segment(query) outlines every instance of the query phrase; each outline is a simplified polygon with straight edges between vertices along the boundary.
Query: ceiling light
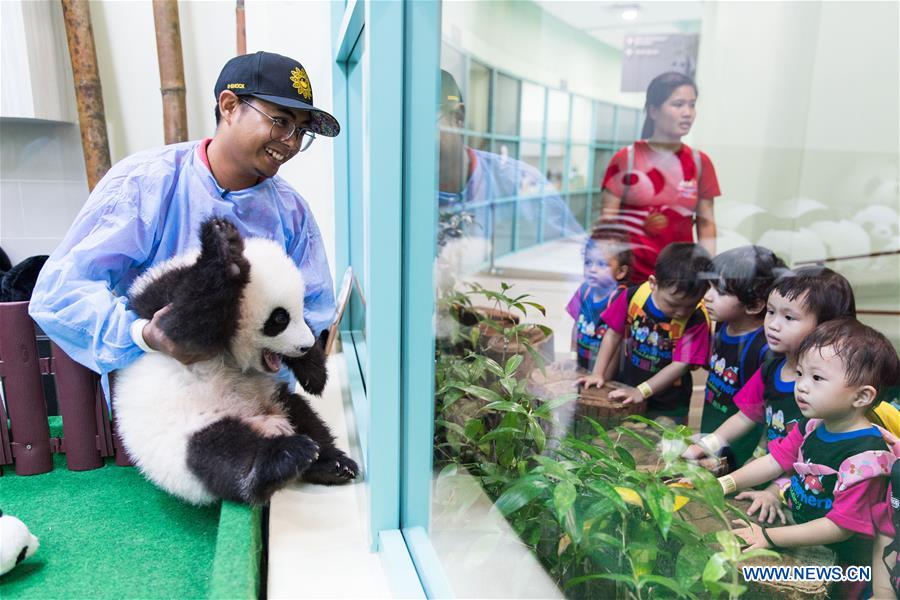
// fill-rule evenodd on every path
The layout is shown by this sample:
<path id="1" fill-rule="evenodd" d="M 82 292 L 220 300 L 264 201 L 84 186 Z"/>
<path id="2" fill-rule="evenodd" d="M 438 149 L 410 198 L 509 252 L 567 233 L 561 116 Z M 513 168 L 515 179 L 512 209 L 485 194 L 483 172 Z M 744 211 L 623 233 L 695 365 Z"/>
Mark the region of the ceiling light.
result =
<path id="1" fill-rule="evenodd" d="M 621 16 L 622 20 L 631 21 L 635 20 L 638 16 L 638 9 L 634 7 L 630 7 L 622 11 Z"/>

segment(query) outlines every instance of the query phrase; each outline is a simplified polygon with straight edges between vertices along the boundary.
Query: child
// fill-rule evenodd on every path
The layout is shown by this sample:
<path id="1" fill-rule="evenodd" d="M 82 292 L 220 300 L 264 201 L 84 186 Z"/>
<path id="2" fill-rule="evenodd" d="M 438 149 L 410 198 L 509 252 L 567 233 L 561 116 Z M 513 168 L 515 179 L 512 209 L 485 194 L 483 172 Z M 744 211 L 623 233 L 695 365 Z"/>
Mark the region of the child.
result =
<path id="1" fill-rule="evenodd" d="M 613 291 L 629 274 L 632 256 L 628 241 L 624 235 L 610 231 L 595 230 L 586 242 L 584 250 L 584 281 L 568 303 L 566 310 L 575 320 L 572 331 L 572 351 L 577 350 L 577 359 L 578 367 L 589 371 L 593 369 L 599 347 L 607 327 L 599 315 L 606 309 Z"/>
<path id="2" fill-rule="evenodd" d="M 657 259 L 654 274 L 643 284 L 621 290 L 615 294 L 601 317 L 608 327 L 592 374 L 579 380 L 586 387 L 604 385 L 607 366 L 615 357 L 620 340 L 625 337 L 624 364 L 619 379 L 630 387 L 611 392 L 608 398 L 628 403 L 648 401 L 648 417 L 667 416 L 681 422 L 686 420 L 692 388 L 692 378 L 689 370 L 692 365 L 701 366 L 706 364 L 709 348 L 709 327 L 706 316 L 699 304 L 708 287 L 707 279 L 711 264 L 708 254 L 702 247 L 691 243 L 674 243 L 665 247 Z"/>
<path id="3" fill-rule="evenodd" d="M 885 501 L 874 508 L 875 525 L 877 536 L 873 546 L 872 569 L 873 597 L 878 598 L 895 598 L 900 597 L 900 562 L 898 554 L 900 550 L 900 541 L 897 537 L 897 532 L 900 528 L 900 460 L 896 460 L 890 472 L 888 489 Z"/>
<path id="4" fill-rule="evenodd" d="M 772 528 L 751 524 L 734 531 L 753 548 L 806 546 L 823 544 L 832 547 L 842 565 L 867 564 L 871 553 L 871 538 L 874 534 L 872 509 L 884 499 L 887 475 L 894 460 L 894 450 L 900 452 L 900 441 L 891 434 L 869 422 L 865 412 L 880 401 L 882 392 L 896 381 L 900 368 L 896 351 L 882 334 L 852 318 L 839 318 L 821 324 L 804 340 L 796 352 L 795 393 L 798 409 L 806 421 L 769 445 L 770 454 L 752 461 L 732 474 L 719 479 L 726 494 L 772 480 L 784 473 L 791 474 L 790 485 L 784 493 L 796 525 Z"/>
<path id="5" fill-rule="evenodd" d="M 734 402 L 734 394 L 742 388 L 762 364 L 768 349 L 763 326 L 768 294 L 778 275 L 788 270 L 785 265 L 771 250 L 757 246 L 745 246 L 718 254 L 712 261 L 713 279 L 704 299 L 704 304 L 711 319 L 717 323 L 709 369 L 700 429 L 701 433 L 712 433 L 730 417 L 739 411 Z M 762 426 L 757 424 L 748 434 L 736 439 L 723 452 L 733 469 L 742 466 L 750 457 L 760 441 Z"/>
<path id="6" fill-rule="evenodd" d="M 767 444 L 783 437 L 803 419 L 794 399 L 794 383 L 798 350 L 802 342 L 819 324 L 844 316 L 855 317 L 855 300 L 850 283 L 841 275 L 824 267 L 804 267 L 782 277 L 776 282 L 768 298 L 764 323 L 765 333 L 771 354 L 760 368 L 736 394 L 733 400 L 740 411 L 732 416 L 712 433 L 703 437 L 699 444 L 692 445 L 684 454 L 685 458 L 696 459 L 706 454 L 715 455 L 724 447 L 752 432 L 757 423 L 765 423 Z M 744 492 L 740 497 L 754 499 L 749 512 L 759 511 L 759 519 L 773 522 L 777 514 L 784 523 L 778 484 L 774 484 L 765 490 Z"/>

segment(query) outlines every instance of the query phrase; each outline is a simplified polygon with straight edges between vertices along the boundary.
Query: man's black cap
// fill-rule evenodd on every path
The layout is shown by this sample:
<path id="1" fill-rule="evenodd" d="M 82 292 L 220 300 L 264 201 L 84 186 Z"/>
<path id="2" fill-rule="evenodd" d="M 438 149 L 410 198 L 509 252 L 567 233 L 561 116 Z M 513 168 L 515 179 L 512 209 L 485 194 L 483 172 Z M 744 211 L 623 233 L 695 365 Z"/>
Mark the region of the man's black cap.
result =
<path id="1" fill-rule="evenodd" d="M 441 70 L 441 92 L 439 110 L 441 114 L 446 114 L 455 110 L 463 103 L 462 96 L 458 84 L 452 75 L 447 70 Z"/>
<path id="2" fill-rule="evenodd" d="M 310 115 L 309 130 L 328 137 L 335 137 L 340 131 L 340 125 L 331 114 L 314 107 L 311 84 L 304 68 L 298 61 L 278 54 L 260 51 L 256 53 L 234 57 L 225 64 L 216 83 L 214 92 L 217 101 L 222 91 L 228 90 L 239 96 L 253 96 L 284 107 L 308 111 Z"/>

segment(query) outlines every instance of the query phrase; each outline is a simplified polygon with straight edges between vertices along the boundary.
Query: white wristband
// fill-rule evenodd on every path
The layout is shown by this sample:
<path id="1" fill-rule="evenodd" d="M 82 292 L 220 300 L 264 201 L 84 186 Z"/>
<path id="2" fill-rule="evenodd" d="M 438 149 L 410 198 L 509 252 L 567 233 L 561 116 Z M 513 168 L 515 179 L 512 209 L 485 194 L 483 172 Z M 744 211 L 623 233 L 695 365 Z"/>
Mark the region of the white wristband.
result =
<path id="1" fill-rule="evenodd" d="M 720 452 L 727 444 L 721 437 L 714 433 L 712 433 L 702 437 L 699 441 L 699 445 L 711 456 L 718 456 Z"/>
<path id="2" fill-rule="evenodd" d="M 144 339 L 143 334 L 143 329 L 150 321 L 146 319 L 136 319 L 131 326 L 130 332 L 133 342 L 143 350 L 148 353 L 157 352 L 149 346 Z"/>

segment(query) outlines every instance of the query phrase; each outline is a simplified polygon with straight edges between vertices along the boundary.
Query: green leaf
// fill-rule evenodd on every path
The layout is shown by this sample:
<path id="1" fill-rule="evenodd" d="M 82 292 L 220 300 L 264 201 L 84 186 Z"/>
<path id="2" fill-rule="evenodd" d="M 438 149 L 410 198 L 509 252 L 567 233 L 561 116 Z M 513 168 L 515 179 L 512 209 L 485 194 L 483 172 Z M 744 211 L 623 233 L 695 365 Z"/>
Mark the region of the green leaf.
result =
<path id="1" fill-rule="evenodd" d="M 465 396 L 465 392 L 455 387 L 451 388 L 453 389 L 448 389 L 446 393 L 443 396 L 443 410 L 445 410 L 461 398 Z"/>
<path id="2" fill-rule="evenodd" d="M 546 436 L 542 428 L 538 422 L 534 420 L 529 420 L 528 425 L 531 436 L 535 443 L 537 452 L 543 452 L 546 442 Z"/>
<path id="3" fill-rule="evenodd" d="M 612 485 L 602 480 L 591 480 L 584 483 L 588 488 L 610 501 L 618 510 L 623 512 L 627 510 L 627 505 Z"/>
<path id="4" fill-rule="evenodd" d="M 655 448 L 656 444 L 647 438 L 638 434 L 631 430 L 626 428 L 621 427 L 617 427 L 616 431 L 623 435 L 631 438 L 635 440 L 646 448 L 651 449 Z"/>
<path id="5" fill-rule="evenodd" d="M 524 356 L 516 354 L 518 355 L 514 355 L 508 359 L 504 368 L 505 374 L 508 376 L 513 374 L 518 368 L 524 360 Z"/>
<path id="6" fill-rule="evenodd" d="M 480 409 L 481 411 L 494 410 L 501 412 L 510 412 L 524 415 L 528 413 L 522 406 L 514 402 L 497 399 L 499 400 L 492 401 Z M 495 393 L 491 392 L 492 394 L 496 395 Z"/>
<path id="7" fill-rule="evenodd" d="M 591 541 L 600 541 L 620 552 L 624 551 L 625 548 L 623 542 L 619 539 L 605 533 L 599 532 L 592 532 L 589 537 Z"/>
<path id="8" fill-rule="evenodd" d="M 688 589 L 701 578 L 705 565 L 708 560 L 708 553 L 702 552 L 703 548 L 686 547 L 679 552 L 676 560 L 675 573 L 676 578 L 684 589 Z"/>
<path id="9" fill-rule="evenodd" d="M 613 443 L 605 429 L 596 421 L 589 417 L 585 416 L 584 418 L 592 427 L 600 438 L 604 443 L 609 450 L 615 447 L 615 444 Z"/>
<path id="10" fill-rule="evenodd" d="M 776 551 L 765 549 L 755 549 L 750 551 L 744 552 L 740 555 L 741 560 L 745 560 L 749 559 L 766 557 L 773 558 L 779 558 L 782 556 Z"/>
<path id="11" fill-rule="evenodd" d="M 723 549 L 725 554 L 730 560 L 735 561 L 739 560 L 741 557 L 741 545 L 737 538 L 737 536 L 728 530 L 716 531 L 716 539 Z"/>
<path id="12" fill-rule="evenodd" d="M 630 576 L 619 574 L 605 573 L 603 574 L 594 574 L 577 577 L 571 579 L 566 582 L 563 587 L 566 589 L 585 582 L 595 580 L 606 580 L 619 582 L 625 584 L 629 587 L 636 590 L 637 588 L 637 584 L 634 579 Z"/>
<path id="13" fill-rule="evenodd" d="M 492 403 L 495 402 L 504 402 L 503 398 L 495 392 L 489 389 L 479 386 L 466 385 L 460 387 L 470 395 L 487 401 Z"/>
<path id="14" fill-rule="evenodd" d="M 636 465 L 635 459 L 633 457 L 626 449 L 620 446 L 616 446 L 615 451 L 621 461 L 630 469 L 635 469 Z"/>
<path id="15" fill-rule="evenodd" d="M 508 516 L 522 508 L 541 495 L 548 487 L 547 483 L 541 476 L 526 476 L 515 483 L 502 494 L 495 503 L 495 508 L 501 512 L 504 516 Z"/>
<path id="16" fill-rule="evenodd" d="M 536 415 L 543 417 L 550 415 L 553 411 L 560 407 L 570 403 L 577 399 L 577 394 L 573 392 L 572 394 L 567 394 L 553 398 L 541 404 L 535 411 Z"/>
<path id="17" fill-rule="evenodd" d="M 464 430 L 466 438 L 473 440 L 477 439 L 484 433 L 484 425 L 480 419 L 469 419 L 465 422 Z"/>
<path id="18" fill-rule="evenodd" d="M 522 433 L 519 429 L 512 427 L 499 427 L 491 431 L 482 436 L 479 441 L 479 444 L 510 436 L 514 436 Z"/>
<path id="19" fill-rule="evenodd" d="M 554 488 L 553 500 L 558 518 L 562 522 L 565 515 L 571 508 L 574 504 L 577 494 L 575 487 L 570 481 L 562 481 Z"/>
<path id="20" fill-rule="evenodd" d="M 667 486 L 658 484 L 652 484 L 644 489 L 641 494 L 650 512 L 651 513 L 664 540 L 668 539 L 668 533 L 672 521 L 674 510 L 674 494 Z"/>
<path id="21" fill-rule="evenodd" d="M 443 427 L 459 435 L 464 438 L 467 438 L 463 427 L 455 423 L 438 419 L 436 421 L 436 425 Z"/>
<path id="22" fill-rule="evenodd" d="M 503 369 L 500 364 L 496 361 L 488 357 L 485 357 L 485 365 L 488 371 L 498 377 L 503 377 L 505 373 Z"/>
<path id="23" fill-rule="evenodd" d="M 708 586 L 712 582 L 718 583 L 722 578 L 726 576 L 727 572 L 726 568 L 727 560 L 724 554 L 718 551 L 717 553 L 713 554 L 707 562 L 702 575 L 703 582 Z"/>
<path id="24" fill-rule="evenodd" d="M 438 476 L 438 479 L 452 477 L 456 475 L 458 471 L 458 465 L 455 463 L 451 463 L 443 467 Z"/>
<path id="25" fill-rule="evenodd" d="M 680 596 L 695 597 L 686 590 L 676 581 L 667 577 L 649 574 L 651 575 L 645 575 L 639 578 L 638 586 L 641 590 L 648 585 L 653 584 L 662 586 L 674 592 Z"/>
<path id="26" fill-rule="evenodd" d="M 526 301 L 521 303 L 532 307 L 539 311 L 543 316 L 546 316 L 546 311 L 545 307 L 535 302 L 530 301 Z"/>

